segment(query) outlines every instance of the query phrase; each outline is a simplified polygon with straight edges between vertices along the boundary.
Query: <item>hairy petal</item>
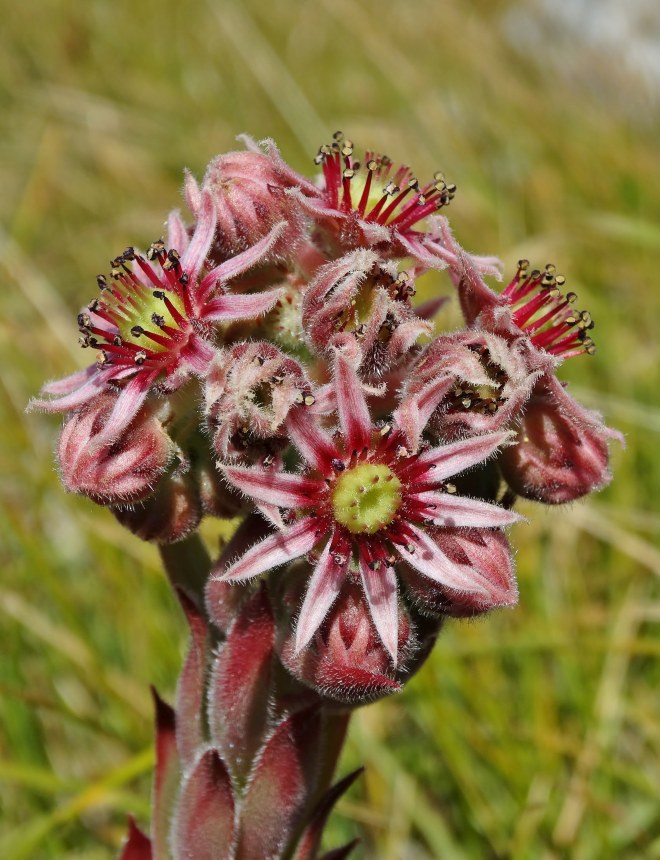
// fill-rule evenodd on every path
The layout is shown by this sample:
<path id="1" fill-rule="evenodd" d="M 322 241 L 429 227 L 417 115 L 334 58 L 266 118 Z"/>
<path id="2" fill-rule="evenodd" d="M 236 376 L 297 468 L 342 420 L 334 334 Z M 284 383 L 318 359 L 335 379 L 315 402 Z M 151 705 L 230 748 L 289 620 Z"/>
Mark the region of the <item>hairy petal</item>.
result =
<path id="1" fill-rule="evenodd" d="M 286 425 L 293 443 L 306 461 L 314 468 L 325 474 L 330 473 L 332 460 L 340 457 L 340 453 L 332 438 L 322 431 L 308 412 L 304 407 L 291 409 L 286 422 Z"/>
<path id="2" fill-rule="evenodd" d="M 250 579 L 273 568 L 299 557 L 309 551 L 319 539 L 318 531 L 321 525 L 317 519 L 312 517 L 305 517 L 293 525 L 286 532 L 273 534 L 251 548 L 223 574 L 218 578 L 222 581 L 240 582 Z"/>
<path id="3" fill-rule="evenodd" d="M 261 316 L 273 308 L 283 293 L 283 289 L 274 289 L 262 293 L 248 294 L 228 294 L 222 295 L 206 303 L 201 310 L 201 319 L 218 322 L 252 318 Z"/>
<path id="4" fill-rule="evenodd" d="M 496 505 L 480 500 L 438 492 L 423 492 L 409 496 L 411 501 L 419 503 L 429 507 L 428 516 L 432 517 L 436 525 L 447 527 L 459 527 L 492 528 L 506 526 L 523 519 L 519 514 Z"/>
<path id="5" fill-rule="evenodd" d="M 360 554 L 360 573 L 371 616 L 380 638 L 392 659 L 395 667 L 397 663 L 398 637 L 398 608 L 396 574 L 393 568 L 389 565 L 382 563 L 377 570 L 370 569 L 364 553 Z"/>
<path id="6" fill-rule="evenodd" d="M 339 553 L 339 548 L 335 540 L 331 538 L 326 545 L 313 572 L 300 613 L 296 629 L 295 654 L 299 653 L 309 642 L 322 622 L 336 598 L 345 579 L 350 559 L 349 547 L 343 547 L 343 553 Z M 341 560 L 336 559 L 336 555 L 341 555 Z"/>
<path id="7" fill-rule="evenodd" d="M 406 527 L 413 539 L 414 552 L 408 548 L 409 541 L 394 534 L 393 539 L 402 558 L 413 568 L 438 583 L 459 591 L 487 593 L 479 577 L 475 575 L 469 566 L 452 562 L 441 550 L 427 533 L 408 523 Z"/>
<path id="8" fill-rule="evenodd" d="M 225 475 L 239 490 L 256 500 L 281 507 L 289 508 L 308 507 L 311 499 L 322 491 L 325 486 L 322 482 L 289 473 L 277 472 L 256 468 L 225 466 L 221 466 Z"/>
<path id="9" fill-rule="evenodd" d="M 343 355 L 337 351 L 335 362 L 335 375 L 337 395 L 337 402 L 340 422 L 349 452 L 355 450 L 359 451 L 369 446 L 371 439 L 372 424 L 367 404 L 360 381 L 355 371 Z"/>
<path id="10" fill-rule="evenodd" d="M 443 446 L 430 449 L 422 453 L 417 460 L 418 466 L 434 467 L 430 478 L 434 483 L 442 481 L 486 460 L 500 447 L 512 438 L 512 433 L 505 431 L 471 438 Z"/>

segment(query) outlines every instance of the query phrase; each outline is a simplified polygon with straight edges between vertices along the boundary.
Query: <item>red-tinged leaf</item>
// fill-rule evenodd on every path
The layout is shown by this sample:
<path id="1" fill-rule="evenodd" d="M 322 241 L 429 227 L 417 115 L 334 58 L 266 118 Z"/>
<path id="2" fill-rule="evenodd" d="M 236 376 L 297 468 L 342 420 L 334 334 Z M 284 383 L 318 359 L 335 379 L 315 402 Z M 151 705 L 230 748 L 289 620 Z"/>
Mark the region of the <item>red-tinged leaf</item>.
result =
<path id="1" fill-rule="evenodd" d="M 323 795 L 302 834 L 299 840 L 293 860 L 315 860 L 328 817 L 338 799 L 344 794 L 362 772 L 364 768 L 359 768 L 338 782 Z"/>
<path id="2" fill-rule="evenodd" d="M 205 680 L 208 648 L 207 643 L 207 625 L 204 617 L 196 606 L 181 590 L 176 590 L 189 624 L 191 637 L 189 650 L 177 685 L 176 704 L 176 735 L 178 752 L 184 771 L 193 763 L 203 742 L 202 727 L 205 687 Z"/>
<path id="3" fill-rule="evenodd" d="M 238 527 L 225 547 L 214 567 L 206 587 L 206 604 L 208 615 L 222 633 L 226 634 L 236 616 L 238 608 L 243 600 L 246 591 L 219 579 L 229 567 L 232 561 L 244 555 L 250 547 L 272 532 L 272 530 L 262 516 L 255 514 L 247 516 Z"/>
<path id="4" fill-rule="evenodd" d="M 353 850 L 359 843 L 361 839 L 357 838 L 344 846 L 330 851 L 324 854 L 319 860 L 344 860 L 351 854 Z"/>
<path id="5" fill-rule="evenodd" d="M 246 777 L 257 751 L 263 743 L 267 723 L 275 625 L 266 588 L 263 584 L 242 609 L 230 630 L 226 641 L 215 660 L 209 698 L 209 724 L 212 741 L 219 749 L 235 778 L 241 780 Z"/>
<path id="6" fill-rule="evenodd" d="M 121 855 L 119 860 L 152 860 L 151 840 L 139 829 L 131 815 L 129 817 L 129 833 Z"/>
<path id="7" fill-rule="evenodd" d="M 183 786 L 172 830 L 172 845 L 178 860 L 228 860 L 233 856 L 235 804 L 229 772 L 216 749 L 209 749 L 201 757 L 187 778 Z"/>
<path id="8" fill-rule="evenodd" d="M 155 706 L 156 730 L 156 764 L 155 768 L 152 831 L 153 856 L 159 860 L 167 860 L 171 857 L 168 845 L 168 837 L 171 817 L 178 792 L 181 772 L 176 740 L 176 719 L 174 710 L 159 697 L 155 690 L 152 690 Z"/>
<path id="9" fill-rule="evenodd" d="M 321 719 L 320 711 L 316 705 L 292 715 L 280 723 L 262 750 L 252 774 L 242 809 L 236 860 L 252 860 L 280 857 L 293 836 L 313 793 L 319 758 Z"/>

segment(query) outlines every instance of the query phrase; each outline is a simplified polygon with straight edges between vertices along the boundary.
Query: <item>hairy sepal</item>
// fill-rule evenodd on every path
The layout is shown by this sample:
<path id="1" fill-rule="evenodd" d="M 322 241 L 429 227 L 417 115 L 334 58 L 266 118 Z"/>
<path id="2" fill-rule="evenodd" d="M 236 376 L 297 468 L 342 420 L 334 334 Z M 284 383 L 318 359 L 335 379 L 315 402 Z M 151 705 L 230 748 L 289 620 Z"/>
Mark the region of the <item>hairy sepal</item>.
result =
<path id="1" fill-rule="evenodd" d="M 235 860 L 255 860 L 259 858 L 280 857 L 294 836 L 313 794 L 318 771 L 319 735 L 321 728 L 321 714 L 318 706 L 314 705 L 287 717 L 279 723 L 259 754 L 249 782 L 241 812 L 241 826 Z"/>
<path id="2" fill-rule="evenodd" d="M 269 713 L 269 694 L 272 670 L 273 645 L 275 626 L 266 588 L 264 583 L 242 608 L 228 634 L 227 638 L 214 661 L 209 696 L 209 727 L 212 740 L 221 752 L 235 780 L 243 782 L 257 750 L 262 743 L 267 728 Z"/>
<path id="3" fill-rule="evenodd" d="M 171 843 L 174 855 L 178 860 L 189 858 L 196 860 L 231 860 L 234 854 L 235 820 L 235 805 L 234 794 L 228 769 L 216 749 L 207 749 L 201 756 L 183 783 L 177 811 L 173 823 Z"/>

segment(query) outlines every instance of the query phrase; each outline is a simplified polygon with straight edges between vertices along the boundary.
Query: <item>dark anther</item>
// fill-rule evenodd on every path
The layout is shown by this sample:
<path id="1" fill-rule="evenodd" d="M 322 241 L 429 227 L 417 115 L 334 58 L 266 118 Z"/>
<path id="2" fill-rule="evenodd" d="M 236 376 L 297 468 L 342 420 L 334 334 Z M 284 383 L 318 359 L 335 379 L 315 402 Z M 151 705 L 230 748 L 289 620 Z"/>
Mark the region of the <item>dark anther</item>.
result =
<path id="1" fill-rule="evenodd" d="M 163 270 L 168 271 L 178 268 L 180 264 L 180 257 L 178 253 L 175 249 L 171 249 L 167 254 L 167 259 L 162 265 Z"/>
<path id="2" fill-rule="evenodd" d="M 91 319 L 88 314 L 84 313 L 79 313 L 77 316 L 77 324 L 81 330 L 88 328 L 91 324 Z"/>
<path id="3" fill-rule="evenodd" d="M 97 286 L 102 290 L 107 289 L 107 280 L 105 276 L 101 274 L 97 275 Z"/>
<path id="4" fill-rule="evenodd" d="M 346 467 L 344 462 L 338 459 L 331 459 L 331 465 L 334 470 L 339 472 L 344 471 Z"/>
<path id="5" fill-rule="evenodd" d="M 151 320 L 156 327 L 162 328 L 165 324 L 165 320 L 163 316 L 156 313 L 152 313 Z"/>
<path id="6" fill-rule="evenodd" d="M 99 301 L 97 299 L 93 299 L 88 305 L 88 309 L 92 312 L 96 312 L 98 309 L 100 305 Z"/>
<path id="7" fill-rule="evenodd" d="M 159 290 L 153 290 L 152 295 L 156 298 L 161 300 L 165 299 L 165 294 L 163 291 Z"/>
<path id="8" fill-rule="evenodd" d="M 118 346 L 122 345 L 122 340 L 121 336 L 117 335 L 112 340 L 113 345 Z"/>
<path id="9" fill-rule="evenodd" d="M 135 252 L 134 247 L 130 246 L 125 249 L 122 256 L 123 256 L 124 260 L 131 261 L 135 259 Z"/>
<path id="10" fill-rule="evenodd" d="M 183 271 L 178 280 L 181 285 L 185 287 L 189 282 L 189 274 Z"/>
<path id="11" fill-rule="evenodd" d="M 130 330 L 133 337 L 138 338 L 144 333 L 144 331 L 143 327 L 139 325 L 135 325 Z"/>
<path id="12" fill-rule="evenodd" d="M 140 351 L 135 354 L 134 360 L 136 365 L 141 366 L 145 362 L 147 357 L 147 353 L 143 351 Z"/>

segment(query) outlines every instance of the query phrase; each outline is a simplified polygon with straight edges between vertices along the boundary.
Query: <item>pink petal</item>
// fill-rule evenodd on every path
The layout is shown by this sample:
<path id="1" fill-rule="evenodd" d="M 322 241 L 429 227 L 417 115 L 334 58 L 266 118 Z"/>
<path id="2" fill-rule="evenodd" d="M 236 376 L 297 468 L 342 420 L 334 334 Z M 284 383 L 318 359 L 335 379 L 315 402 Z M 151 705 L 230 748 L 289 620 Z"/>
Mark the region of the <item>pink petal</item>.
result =
<path id="1" fill-rule="evenodd" d="M 295 654 L 299 653 L 309 642 L 318 629 L 337 596 L 345 579 L 350 559 L 350 547 L 344 548 L 344 553 L 339 553 L 333 536 L 326 545 L 318 561 L 311 578 L 300 613 L 296 627 Z M 339 564 L 335 559 L 337 554 L 342 556 Z"/>
<path id="2" fill-rule="evenodd" d="M 246 250 L 224 262 L 209 272 L 202 281 L 199 288 L 199 294 L 203 298 L 219 283 L 226 283 L 261 262 L 263 257 L 269 252 L 287 227 L 287 221 L 280 221 L 262 239 Z"/>
<path id="3" fill-rule="evenodd" d="M 262 141 L 267 153 L 270 158 L 277 173 L 281 176 L 288 182 L 303 189 L 308 193 L 316 197 L 320 195 L 319 189 L 310 181 L 305 177 L 299 174 L 290 167 L 282 157 L 277 146 L 273 140 L 269 138 Z M 245 136 L 238 137 L 245 143 Z"/>
<path id="4" fill-rule="evenodd" d="M 305 460 L 312 466 L 324 474 L 328 474 L 332 469 L 331 465 L 332 459 L 340 459 L 340 453 L 333 441 L 316 423 L 305 407 L 292 408 L 287 418 L 286 425 L 292 441 Z"/>
<path id="5" fill-rule="evenodd" d="M 216 213 L 212 195 L 207 191 L 202 191 L 201 196 L 201 204 L 197 216 L 197 223 L 191 240 L 181 260 L 181 268 L 188 274 L 191 285 L 196 282 L 209 251 L 214 236 L 216 224 Z M 201 291 L 201 284 L 197 289 Z"/>
<path id="6" fill-rule="evenodd" d="M 30 401 L 28 409 L 37 409 L 49 412 L 61 412 L 74 410 L 86 404 L 100 392 L 108 381 L 112 378 L 112 374 L 104 374 L 94 367 L 94 373 L 77 389 L 61 397 L 50 400 L 34 398 Z"/>
<path id="7" fill-rule="evenodd" d="M 453 377 L 445 375 L 434 380 L 418 393 L 406 397 L 394 413 L 394 419 L 405 435 L 414 452 L 417 451 L 421 435 L 435 409 L 450 388 L 456 384 Z"/>
<path id="8" fill-rule="evenodd" d="M 473 527 L 478 528 L 497 528 L 509 525 L 523 519 L 519 514 L 496 505 L 479 500 L 444 493 L 432 492 L 423 492 L 407 497 L 412 501 L 433 507 L 427 514 L 433 519 L 435 524 L 447 528 Z"/>
<path id="9" fill-rule="evenodd" d="M 191 213 L 196 217 L 201 204 L 201 194 L 198 182 L 189 170 L 185 168 L 184 173 L 184 187 L 183 192 L 186 203 Z"/>
<path id="10" fill-rule="evenodd" d="M 397 663 L 398 637 L 398 611 L 396 575 L 394 569 L 385 562 L 381 562 L 378 570 L 372 570 L 368 565 L 366 557 L 361 552 L 360 561 L 360 574 L 372 619 L 382 642 L 392 659 L 395 667 Z"/>
<path id="11" fill-rule="evenodd" d="M 506 442 L 512 438 L 511 431 L 505 431 L 474 437 L 444 446 L 436 447 L 422 453 L 415 461 L 415 466 L 434 466 L 433 470 L 428 473 L 428 480 L 439 483 L 447 478 L 458 474 L 475 465 L 484 461 Z"/>
<path id="12" fill-rule="evenodd" d="M 313 480 L 294 474 L 254 468 L 226 466 L 220 466 L 226 476 L 239 490 L 258 501 L 282 507 L 289 508 L 309 507 L 323 490 L 325 485 L 320 481 Z"/>
<path id="13" fill-rule="evenodd" d="M 444 554 L 430 536 L 423 531 L 409 523 L 405 526 L 410 532 L 413 539 L 410 543 L 415 548 L 413 553 L 407 547 L 408 541 L 398 535 L 392 536 L 401 557 L 413 568 L 436 582 L 459 591 L 475 592 L 487 595 L 488 591 L 480 581 L 479 575 L 475 575 L 470 567 L 453 562 Z"/>
<path id="14" fill-rule="evenodd" d="M 188 233 L 178 210 L 173 210 L 168 217 L 168 233 L 167 244 L 168 250 L 173 248 L 178 252 L 180 256 L 184 255 L 189 243 Z M 140 270 L 140 266 L 135 268 Z"/>
<path id="15" fill-rule="evenodd" d="M 249 294 L 230 294 L 222 295 L 205 304 L 201 310 L 201 319 L 218 322 L 242 319 L 248 319 L 260 316 L 271 310 L 283 294 L 283 289 L 278 288 L 261 293 Z"/>
<path id="16" fill-rule="evenodd" d="M 88 380 L 93 375 L 98 372 L 97 366 L 93 364 L 86 368 L 61 379 L 52 381 L 46 384 L 42 388 L 42 392 L 46 394 L 55 395 L 62 395 L 70 393 L 78 388 Z"/>
<path id="17" fill-rule="evenodd" d="M 341 427 L 345 438 L 347 451 L 360 451 L 370 446 L 372 429 L 372 424 L 367 404 L 360 381 L 355 371 L 341 353 L 337 352 L 335 363 L 335 377 L 339 418 Z"/>
<path id="18" fill-rule="evenodd" d="M 305 517 L 297 522 L 284 533 L 277 533 L 266 538 L 252 547 L 220 577 L 213 577 L 225 581 L 239 582 L 244 581 L 301 556 L 313 548 L 320 538 L 319 529 L 324 530 L 326 524 L 313 517 Z"/>
<path id="19" fill-rule="evenodd" d="M 190 372 L 205 376 L 209 365 L 215 354 L 215 350 L 212 345 L 197 334 L 191 334 L 186 345 L 179 354 L 180 364 L 174 373 L 170 374 L 167 381 L 176 388 L 188 377 Z M 176 382 L 178 376 L 182 378 Z"/>
<path id="20" fill-rule="evenodd" d="M 102 431 L 95 439 L 95 444 L 104 445 L 116 439 L 128 426 L 135 417 L 147 396 L 152 382 L 155 378 L 155 374 L 146 375 L 139 373 L 128 382 L 119 395 Z"/>

